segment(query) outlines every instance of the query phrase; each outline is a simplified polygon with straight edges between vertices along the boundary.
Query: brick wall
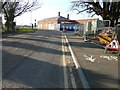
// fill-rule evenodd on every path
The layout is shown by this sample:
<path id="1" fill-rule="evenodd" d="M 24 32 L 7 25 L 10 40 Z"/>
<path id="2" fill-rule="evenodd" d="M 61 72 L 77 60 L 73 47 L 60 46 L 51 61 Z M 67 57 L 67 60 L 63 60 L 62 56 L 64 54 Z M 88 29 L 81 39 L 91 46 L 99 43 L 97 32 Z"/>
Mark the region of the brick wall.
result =
<path id="1" fill-rule="evenodd" d="M 38 28 L 41 29 L 49 29 L 49 25 L 52 24 L 57 24 L 59 22 L 56 20 L 48 20 L 44 21 L 38 21 Z"/>
<path id="2" fill-rule="evenodd" d="M 60 21 L 56 20 L 51 20 L 47 19 L 49 20 L 38 21 L 38 28 L 41 29 L 46 29 L 47 30 L 51 28 L 50 25 L 53 26 L 51 25 L 62 23 L 68 23 L 72 24 L 70 23 L 75 24 L 84 24 L 84 23 L 96 20 L 98 19 L 96 18 L 92 19 L 87 19 L 75 20 L 71 20 L 71 22 L 63 20 L 58 20 Z"/>

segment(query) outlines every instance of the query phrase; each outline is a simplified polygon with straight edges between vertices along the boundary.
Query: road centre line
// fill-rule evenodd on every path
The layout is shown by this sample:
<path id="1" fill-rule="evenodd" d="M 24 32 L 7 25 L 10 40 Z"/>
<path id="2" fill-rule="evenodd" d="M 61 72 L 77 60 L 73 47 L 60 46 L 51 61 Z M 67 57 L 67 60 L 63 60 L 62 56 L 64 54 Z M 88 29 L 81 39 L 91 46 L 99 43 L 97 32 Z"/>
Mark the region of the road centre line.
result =
<path id="1" fill-rule="evenodd" d="M 65 34 L 65 38 L 69 48 L 71 54 L 73 59 L 73 61 L 75 64 L 76 68 L 78 72 L 79 77 L 82 83 L 83 87 L 85 90 L 89 90 L 90 88 L 89 84 L 82 70 L 81 66 L 80 66 L 76 57 L 71 47 L 66 35 Z"/>

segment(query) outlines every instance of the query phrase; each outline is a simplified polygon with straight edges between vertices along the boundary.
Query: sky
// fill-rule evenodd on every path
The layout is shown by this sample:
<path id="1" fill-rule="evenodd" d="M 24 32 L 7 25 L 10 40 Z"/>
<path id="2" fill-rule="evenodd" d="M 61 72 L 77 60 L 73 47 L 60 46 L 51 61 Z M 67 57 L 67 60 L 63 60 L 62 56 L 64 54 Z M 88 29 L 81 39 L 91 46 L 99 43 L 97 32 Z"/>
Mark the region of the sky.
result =
<path id="1" fill-rule="evenodd" d="M 35 18 L 37 22 L 38 21 L 41 20 L 45 18 L 54 17 L 58 16 L 58 12 L 60 12 L 60 15 L 64 17 L 68 17 L 67 16 L 68 13 L 71 20 L 83 19 L 90 18 L 90 15 L 85 13 L 79 14 L 78 15 L 76 11 L 71 11 L 70 9 L 71 5 L 70 1 L 71 3 L 71 0 L 40 0 L 41 3 L 43 3 L 41 8 L 38 9 L 31 12 L 28 12 L 20 16 L 19 16 L 16 18 L 15 19 L 17 25 L 31 25 L 31 23 L 35 23 Z M 97 16 L 95 16 L 95 18 L 100 18 Z"/>

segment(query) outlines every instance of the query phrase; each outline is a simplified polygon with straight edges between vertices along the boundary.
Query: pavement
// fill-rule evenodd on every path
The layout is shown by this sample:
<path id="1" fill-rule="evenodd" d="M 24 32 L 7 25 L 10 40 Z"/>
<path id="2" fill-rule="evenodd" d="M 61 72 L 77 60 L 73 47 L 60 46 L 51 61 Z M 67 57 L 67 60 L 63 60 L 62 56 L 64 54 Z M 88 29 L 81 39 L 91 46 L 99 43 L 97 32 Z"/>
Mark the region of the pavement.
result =
<path id="1" fill-rule="evenodd" d="M 11 35 L 2 39 L 2 77 L 3 75 L 2 82 L 2 87 L 5 88 L 64 88 L 64 85 L 63 68 L 61 63 L 62 59 L 62 52 L 61 48 L 62 44 L 61 39 L 61 33 L 57 31 L 46 31 L 40 30 L 34 33 L 30 33 L 15 35 Z"/>
<path id="2" fill-rule="evenodd" d="M 99 45 L 93 44 L 95 43 L 88 42 L 84 42 L 82 38 L 79 36 L 75 35 L 71 32 L 67 33 L 66 34 L 66 35 L 70 44 L 77 59 L 83 71 L 88 83 L 89 83 L 90 87 L 93 88 L 111 88 L 115 89 L 114 88 L 118 89 L 118 62 L 119 56 L 118 56 L 115 54 L 111 54 L 109 53 L 105 54 L 104 52 L 104 48 Z"/>

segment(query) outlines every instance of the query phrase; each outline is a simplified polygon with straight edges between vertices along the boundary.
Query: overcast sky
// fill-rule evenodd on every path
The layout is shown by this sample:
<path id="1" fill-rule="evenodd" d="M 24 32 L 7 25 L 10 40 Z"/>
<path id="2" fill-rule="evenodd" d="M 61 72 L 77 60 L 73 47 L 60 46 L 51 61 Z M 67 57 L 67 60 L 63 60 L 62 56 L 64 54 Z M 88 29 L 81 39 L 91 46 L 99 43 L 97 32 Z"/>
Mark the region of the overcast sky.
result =
<path id="1" fill-rule="evenodd" d="M 28 12 L 22 15 L 17 17 L 15 20 L 18 26 L 19 25 L 30 25 L 31 23 L 35 23 L 35 18 L 37 22 L 38 21 L 41 20 L 45 18 L 53 17 L 57 16 L 59 11 L 61 12 L 61 16 L 66 17 L 67 17 L 67 14 L 70 14 L 70 19 L 82 19 L 89 18 L 89 15 L 85 13 L 81 14 L 77 14 L 77 12 L 73 11 L 75 12 L 70 11 L 71 1 L 72 0 L 40 0 L 42 4 L 42 7 L 34 11 L 30 12 Z M 97 17 L 96 15 L 95 17 Z"/>

